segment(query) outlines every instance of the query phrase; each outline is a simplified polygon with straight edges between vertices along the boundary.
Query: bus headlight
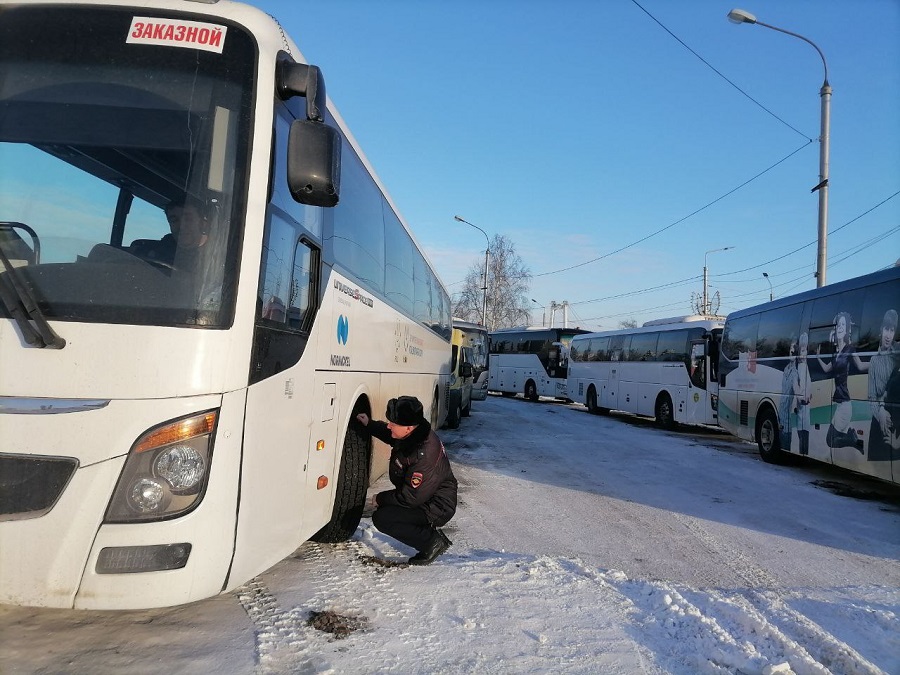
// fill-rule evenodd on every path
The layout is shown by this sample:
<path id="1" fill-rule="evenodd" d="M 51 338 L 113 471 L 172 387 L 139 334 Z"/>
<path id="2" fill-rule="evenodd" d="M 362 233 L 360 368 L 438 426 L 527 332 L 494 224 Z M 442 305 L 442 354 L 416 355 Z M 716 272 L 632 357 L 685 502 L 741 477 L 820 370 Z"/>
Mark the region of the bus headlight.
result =
<path id="1" fill-rule="evenodd" d="M 207 483 L 218 411 L 213 410 L 163 424 L 144 433 L 131 448 L 106 512 L 105 523 L 121 523 L 167 519 L 185 514 L 199 504 Z"/>
<path id="2" fill-rule="evenodd" d="M 205 461 L 201 453 L 189 445 L 183 444 L 169 447 L 158 455 L 154 462 L 155 473 L 161 478 L 168 482 L 174 492 L 189 493 L 200 485 L 206 473 Z"/>

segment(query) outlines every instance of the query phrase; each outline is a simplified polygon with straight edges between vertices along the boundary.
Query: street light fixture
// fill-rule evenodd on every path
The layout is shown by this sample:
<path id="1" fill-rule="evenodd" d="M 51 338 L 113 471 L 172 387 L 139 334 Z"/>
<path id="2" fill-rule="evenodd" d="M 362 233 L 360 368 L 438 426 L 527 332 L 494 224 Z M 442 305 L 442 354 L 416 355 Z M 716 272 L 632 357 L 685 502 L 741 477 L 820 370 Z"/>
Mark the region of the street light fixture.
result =
<path id="1" fill-rule="evenodd" d="M 488 290 L 488 276 L 489 254 L 489 248 L 490 244 L 488 236 L 484 230 L 464 219 L 458 215 L 454 215 L 454 220 L 467 224 L 480 231 L 485 237 L 487 245 L 485 252 L 485 261 L 483 283 L 483 288 L 482 325 L 487 328 L 486 313 L 486 309 Z"/>
<path id="2" fill-rule="evenodd" d="M 774 299 L 772 283 L 767 272 L 762 272 L 763 276 L 765 277 L 769 284 L 770 288 L 770 302 Z"/>
<path id="3" fill-rule="evenodd" d="M 821 49 L 812 41 L 801 35 L 757 20 L 754 15 L 740 9 L 732 9 L 727 16 L 730 21 L 737 24 L 745 23 L 758 25 L 796 37 L 806 42 L 816 49 L 823 63 L 824 71 L 824 80 L 820 90 L 821 108 L 819 183 L 811 191 L 818 191 L 818 240 L 816 273 L 817 287 L 823 287 L 826 283 L 827 242 L 829 165 L 830 113 L 830 105 L 832 90 L 829 84 L 827 64 Z"/>
<path id="4" fill-rule="evenodd" d="M 725 247 L 706 251 L 704 255 L 703 280 L 703 290 L 702 307 L 704 315 L 710 315 L 710 306 L 708 294 L 708 275 L 707 258 L 708 254 L 718 252 L 729 250 L 735 248 L 732 246 L 727 246 Z"/>
<path id="5" fill-rule="evenodd" d="M 535 299 L 531 299 L 531 303 L 532 302 L 542 308 L 542 327 L 545 327 L 546 319 L 546 307 L 537 302 Z"/>

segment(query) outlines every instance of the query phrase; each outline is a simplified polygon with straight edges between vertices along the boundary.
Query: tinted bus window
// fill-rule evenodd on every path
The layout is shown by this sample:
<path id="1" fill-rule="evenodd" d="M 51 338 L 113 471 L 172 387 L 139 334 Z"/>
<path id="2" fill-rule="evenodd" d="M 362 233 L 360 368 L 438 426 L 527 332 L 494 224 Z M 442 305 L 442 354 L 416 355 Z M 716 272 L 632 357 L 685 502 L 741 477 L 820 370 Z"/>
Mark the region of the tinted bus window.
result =
<path id="1" fill-rule="evenodd" d="M 796 343 L 799 336 L 803 303 L 792 305 L 763 313 L 760 318 L 759 329 L 759 338 L 757 342 L 757 358 L 778 357 L 786 357 L 790 355 L 791 345 Z"/>
<path id="2" fill-rule="evenodd" d="M 633 361 L 656 361 L 657 345 L 659 337 L 659 333 L 640 333 L 632 336 L 628 360 Z"/>
<path id="3" fill-rule="evenodd" d="M 667 332 L 660 335 L 658 346 L 658 360 L 668 362 L 685 361 L 688 357 L 688 331 L 684 330 Z"/>
<path id="4" fill-rule="evenodd" d="M 900 310 L 900 281 L 869 287 L 864 300 L 858 330 L 854 332 L 858 352 L 874 352 L 878 350 L 881 339 L 882 328 L 886 318 L 896 326 L 897 314 Z M 895 340 L 900 338 L 900 333 L 895 331 Z"/>
<path id="5" fill-rule="evenodd" d="M 741 318 L 728 322 L 724 333 L 722 350 L 728 360 L 737 361 L 740 353 L 756 352 L 758 328 L 760 317 L 759 313 L 751 316 Z"/>

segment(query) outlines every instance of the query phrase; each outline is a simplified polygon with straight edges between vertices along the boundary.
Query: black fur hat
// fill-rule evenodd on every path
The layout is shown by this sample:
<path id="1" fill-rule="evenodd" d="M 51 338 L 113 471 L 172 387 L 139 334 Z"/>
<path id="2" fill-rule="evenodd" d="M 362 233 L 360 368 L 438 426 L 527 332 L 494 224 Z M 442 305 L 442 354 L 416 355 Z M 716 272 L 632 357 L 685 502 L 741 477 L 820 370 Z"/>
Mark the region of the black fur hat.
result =
<path id="1" fill-rule="evenodd" d="M 423 407 L 420 401 L 416 397 L 410 396 L 402 396 L 388 401 L 386 412 L 386 418 L 392 423 L 403 426 L 416 426 L 421 424 L 426 421 L 423 416 Z"/>

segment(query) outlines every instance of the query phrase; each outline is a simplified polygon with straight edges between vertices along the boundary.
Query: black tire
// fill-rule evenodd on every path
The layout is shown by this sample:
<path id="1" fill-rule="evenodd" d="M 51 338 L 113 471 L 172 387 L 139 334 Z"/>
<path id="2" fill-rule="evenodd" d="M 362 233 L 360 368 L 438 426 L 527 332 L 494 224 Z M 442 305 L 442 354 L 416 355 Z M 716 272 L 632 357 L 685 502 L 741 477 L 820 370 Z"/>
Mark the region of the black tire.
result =
<path id="1" fill-rule="evenodd" d="M 457 398 L 451 402 L 446 422 L 447 429 L 457 429 L 460 425 L 462 414 L 460 401 Z"/>
<path id="2" fill-rule="evenodd" d="M 760 456 L 765 462 L 775 464 L 784 464 L 787 459 L 786 454 L 782 451 L 780 439 L 780 431 L 777 416 L 771 407 L 765 406 L 758 412 L 755 432 L 756 440 Z"/>
<path id="3" fill-rule="evenodd" d="M 586 406 L 589 413 L 594 415 L 599 414 L 599 409 L 597 405 L 597 396 L 595 388 L 592 385 L 588 390 L 586 398 Z"/>
<path id="4" fill-rule="evenodd" d="M 539 397 L 537 392 L 535 383 L 530 379 L 526 384 L 524 390 L 524 395 L 525 399 L 532 401 L 538 401 Z"/>
<path id="5" fill-rule="evenodd" d="M 439 394 L 437 390 L 435 390 L 430 415 L 430 422 L 432 429 L 437 430 L 439 426 Z"/>
<path id="6" fill-rule="evenodd" d="M 674 411 L 672 401 L 668 393 L 663 392 L 657 399 L 655 407 L 655 416 L 657 425 L 661 428 L 671 430 L 676 428 L 677 424 L 674 417 Z"/>
<path id="7" fill-rule="evenodd" d="M 511 398 L 516 396 L 516 392 L 503 391 L 501 394 L 502 396 L 507 398 Z"/>
<path id="8" fill-rule="evenodd" d="M 468 405 L 462 409 L 461 413 L 463 417 L 469 417 L 471 413 L 471 397 L 468 404 Z"/>
<path id="9" fill-rule="evenodd" d="M 314 541 L 324 543 L 335 543 L 348 540 L 357 529 L 364 509 L 369 473 L 370 440 L 356 427 L 355 415 L 363 410 L 354 410 L 345 437 L 337 483 L 335 489 L 334 507 L 331 521 L 310 538 Z"/>

